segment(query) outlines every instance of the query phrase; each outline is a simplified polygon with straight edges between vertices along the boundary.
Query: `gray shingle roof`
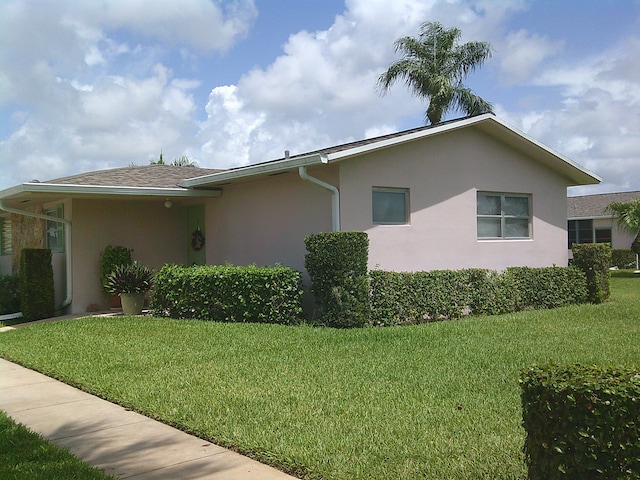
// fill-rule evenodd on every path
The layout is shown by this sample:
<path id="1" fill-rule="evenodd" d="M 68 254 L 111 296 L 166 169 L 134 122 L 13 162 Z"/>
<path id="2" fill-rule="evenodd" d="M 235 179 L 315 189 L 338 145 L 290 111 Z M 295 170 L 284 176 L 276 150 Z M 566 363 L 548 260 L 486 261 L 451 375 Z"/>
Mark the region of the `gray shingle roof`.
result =
<path id="1" fill-rule="evenodd" d="M 84 173 L 48 181 L 42 183 L 66 185 L 85 185 L 100 186 L 133 187 L 174 188 L 187 179 L 219 172 L 223 170 L 192 167 L 184 167 L 169 165 L 148 165 L 144 166 L 135 166 L 118 168 Z"/>
<path id="2" fill-rule="evenodd" d="M 630 192 L 624 192 L 568 197 L 567 206 L 567 215 L 569 219 L 574 218 L 588 218 L 605 216 L 610 215 L 605 212 L 607 206 L 614 202 L 626 202 L 637 199 L 640 200 L 640 191 L 632 191 Z"/>

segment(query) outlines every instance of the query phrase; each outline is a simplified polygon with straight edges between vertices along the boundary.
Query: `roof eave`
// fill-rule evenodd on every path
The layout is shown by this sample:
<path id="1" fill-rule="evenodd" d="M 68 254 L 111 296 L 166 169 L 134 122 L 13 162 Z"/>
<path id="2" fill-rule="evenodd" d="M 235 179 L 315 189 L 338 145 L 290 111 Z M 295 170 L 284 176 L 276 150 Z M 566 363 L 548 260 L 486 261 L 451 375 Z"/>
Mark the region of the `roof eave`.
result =
<path id="1" fill-rule="evenodd" d="M 180 187 L 169 188 L 165 187 L 141 187 L 119 186 L 78 185 L 68 184 L 33 183 L 28 182 L 0 191 L 0 199 L 10 198 L 31 193 L 62 194 L 71 196 L 82 195 L 111 196 L 137 196 L 160 197 L 219 197 L 221 194 L 221 190 L 203 190 L 195 191 Z"/>

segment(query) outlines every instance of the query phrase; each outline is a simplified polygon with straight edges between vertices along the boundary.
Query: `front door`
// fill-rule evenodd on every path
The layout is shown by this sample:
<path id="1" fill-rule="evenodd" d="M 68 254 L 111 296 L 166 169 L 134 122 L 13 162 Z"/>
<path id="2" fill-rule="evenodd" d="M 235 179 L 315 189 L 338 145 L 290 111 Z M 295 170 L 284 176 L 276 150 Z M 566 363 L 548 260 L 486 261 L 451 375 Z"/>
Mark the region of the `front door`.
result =
<path id="1" fill-rule="evenodd" d="M 204 205 L 194 205 L 187 207 L 187 214 L 188 242 L 187 246 L 188 250 L 187 260 L 189 265 L 206 265 L 206 256 L 205 217 L 205 210 Z"/>

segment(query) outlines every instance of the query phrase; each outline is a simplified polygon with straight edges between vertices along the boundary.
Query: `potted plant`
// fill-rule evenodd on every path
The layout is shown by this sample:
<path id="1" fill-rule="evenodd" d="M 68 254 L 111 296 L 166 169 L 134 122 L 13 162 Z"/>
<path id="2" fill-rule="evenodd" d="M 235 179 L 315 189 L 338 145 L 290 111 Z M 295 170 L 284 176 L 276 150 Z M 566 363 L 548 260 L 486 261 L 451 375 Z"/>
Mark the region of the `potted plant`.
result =
<path id="1" fill-rule="evenodd" d="M 132 265 L 132 255 L 133 249 L 121 246 L 116 246 L 108 245 L 101 254 L 100 259 L 100 280 L 105 294 L 109 294 L 109 290 L 107 286 L 107 278 L 119 265 Z M 117 295 L 110 295 L 110 300 L 111 308 L 121 308 L 120 299 Z"/>
<path id="2" fill-rule="evenodd" d="M 120 296 L 122 303 L 122 307 L 124 315 L 137 315 L 141 313 L 144 305 L 145 294 L 152 288 L 153 284 L 154 274 L 153 270 L 146 266 L 135 263 L 128 265 L 120 265 L 107 277 L 107 286 L 109 293 Z"/>

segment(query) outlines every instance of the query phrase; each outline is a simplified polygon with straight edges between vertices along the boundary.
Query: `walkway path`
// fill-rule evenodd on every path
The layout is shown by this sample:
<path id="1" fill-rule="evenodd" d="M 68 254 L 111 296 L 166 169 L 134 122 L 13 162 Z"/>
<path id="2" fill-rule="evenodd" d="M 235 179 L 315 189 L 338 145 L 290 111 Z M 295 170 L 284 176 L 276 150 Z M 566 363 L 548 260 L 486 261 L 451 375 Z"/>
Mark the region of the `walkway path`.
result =
<path id="1" fill-rule="evenodd" d="M 202 479 L 219 480 L 259 479 L 264 480 L 295 480 L 291 476 L 238 454 L 101 399 L 41 374 L 4 360 L 0 358 L 0 408 L 16 421 L 23 424 L 58 445 L 69 449 L 78 457 L 110 474 L 122 478 L 157 480 L 164 479 L 198 480 Z"/>

